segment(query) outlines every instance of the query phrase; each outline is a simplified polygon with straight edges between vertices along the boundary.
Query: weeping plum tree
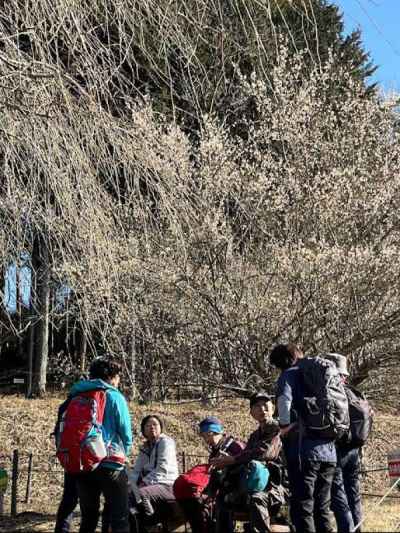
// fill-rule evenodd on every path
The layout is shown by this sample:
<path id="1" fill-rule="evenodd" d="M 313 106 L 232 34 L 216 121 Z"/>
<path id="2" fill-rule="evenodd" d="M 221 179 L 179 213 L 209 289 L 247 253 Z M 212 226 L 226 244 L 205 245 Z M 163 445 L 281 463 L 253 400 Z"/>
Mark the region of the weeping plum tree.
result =
<path id="1" fill-rule="evenodd" d="M 0 14 L 0 32 L 7 39 L 1 47 L 15 47 L 20 58 L 23 54 L 37 62 L 49 64 L 54 72 L 65 77 L 65 89 L 74 95 L 90 94 L 97 103 L 115 116 L 130 116 L 131 100 L 151 98 L 155 109 L 170 120 L 177 122 L 189 131 L 198 129 L 204 113 L 213 113 L 234 124 L 241 103 L 237 72 L 249 75 L 253 72 L 267 83 L 278 53 L 280 37 L 286 35 L 291 52 L 304 52 L 303 73 L 326 61 L 333 50 L 336 64 L 346 66 L 354 77 L 366 85 L 373 68 L 356 32 L 346 37 L 343 32 L 343 17 L 335 3 L 327 0 L 227 0 L 211 2 L 207 0 L 124 0 L 117 2 L 106 0 L 83 0 L 79 3 L 62 0 L 37 0 L 28 4 L 21 0 L 9 0 Z"/>
<path id="2" fill-rule="evenodd" d="M 2 16 L 3 31 L 8 32 L 0 50 L 0 76 L 10 82 L 1 85 L 0 134 L 0 254 L 1 264 L 8 265 L 25 253 L 32 259 L 34 300 L 35 394 L 43 394 L 45 387 L 48 328 L 77 320 L 90 353 L 107 352 L 122 361 L 133 390 L 146 398 L 167 396 L 173 384 L 216 381 L 245 387 L 260 375 L 264 381 L 271 379 L 264 352 L 276 341 L 290 339 L 302 344 L 307 352 L 331 349 L 349 355 L 354 380 L 363 379 L 376 365 L 389 364 L 398 358 L 399 290 L 393 280 L 399 277 L 398 249 L 399 142 L 395 102 L 383 100 L 372 94 L 366 97 L 364 77 L 354 76 L 354 64 L 339 65 L 333 48 L 320 62 L 312 62 L 306 50 L 293 50 L 293 40 L 277 36 L 267 77 L 259 69 L 235 69 L 235 121 L 227 120 L 223 107 L 196 105 L 196 129 L 174 118 L 174 105 L 162 106 L 158 97 L 143 100 L 141 91 L 126 73 L 127 61 L 143 75 L 143 68 L 134 59 L 132 45 L 122 40 L 125 53 L 114 56 L 117 26 L 128 33 L 129 12 L 106 10 L 100 1 L 90 13 L 84 3 L 75 18 L 58 3 L 53 11 L 65 24 L 52 24 L 53 39 L 46 33 L 47 3 L 37 2 L 36 10 L 26 10 L 26 27 L 9 27 L 21 5 L 14 0 L 14 11 Z M 74 296 L 72 306 L 49 305 L 49 287 L 67 287 Z M 148 48 L 141 57 L 151 72 L 166 76 Z M 196 77 L 191 93 L 179 91 L 193 104 L 202 78 Z M 165 102 L 176 102 L 178 98 L 164 91 Z M 198 55 L 191 58 L 202 73 Z M 94 30 L 94 17 L 104 21 Z"/>

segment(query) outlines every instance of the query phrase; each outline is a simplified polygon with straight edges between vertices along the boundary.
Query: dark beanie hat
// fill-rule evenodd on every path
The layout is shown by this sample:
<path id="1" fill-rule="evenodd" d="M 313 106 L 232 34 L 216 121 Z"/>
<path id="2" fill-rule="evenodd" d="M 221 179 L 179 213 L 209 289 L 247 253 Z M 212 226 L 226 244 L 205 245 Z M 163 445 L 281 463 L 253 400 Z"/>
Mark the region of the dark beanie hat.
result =
<path id="1" fill-rule="evenodd" d="M 257 393 L 253 394 L 250 398 L 250 408 L 254 406 L 257 402 L 261 400 L 266 401 L 273 401 L 273 397 L 266 392 L 264 391 L 260 391 Z"/>

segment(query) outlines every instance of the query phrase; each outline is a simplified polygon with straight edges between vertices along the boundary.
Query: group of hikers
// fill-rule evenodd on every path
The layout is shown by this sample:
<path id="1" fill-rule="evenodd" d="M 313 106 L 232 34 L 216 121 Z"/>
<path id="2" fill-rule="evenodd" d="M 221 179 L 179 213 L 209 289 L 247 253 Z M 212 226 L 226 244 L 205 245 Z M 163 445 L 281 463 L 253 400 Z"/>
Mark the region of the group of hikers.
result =
<path id="1" fill-rule="evenodd" d="M 114 360 L 102 357 L 95 359 L 90 366 L 89 379 L 80 381 L 73 386 L 66 401 L 60 406 L 55 431 L 57 455 L 65 470 L 63 495 L 57 514 L 55 533 L 68 533 L 73 512 L 79 502 L 81 513 L 80 533 L 94 533 L 100 517 L 100 499 L 103 494 L 102 533 L 145 533 L 156 523 L 166 524 L 169 517 L 180 508 L 193 533 L 234 533 L 234 517 L 240 512 L 246 515 L 245 531 L 253 533 L 271 532 L 271 523 L 285 519 L 282 509 L 289 509 L 287 523 L 290 530 L 299 533 L 325 533 L 335 531 L 330 518 L 333 511 L 338 532 L 361 532 L 362 514 L 360 488 L 360 453 L 371 428 L 373 412 L 365 398 L 347 384 L 347 359 L 338 353 L 314 357 L 303 357 L 302 351 L 295 344 L 281 344 L 274 347 L 269 356 L 270 364 L 280 370 L 274 397 L 262 389 L 249 397 L 250 415 L 259 425 L 245 443 L 225 430 L 220 419 L 210 415 L 199 423 L 199 435 L 209 450 L 208 463 L 195 466 L 187 472 L 179 473 L 175 440 L 164 432 L 163 421 L 157 414 L 150 414 L 141 420 L 140 429 L 144 440 L 132 468 L 126 467 L 132 444 L 131 421 L 126 400 L 118 389 L 122 369 Z"/>

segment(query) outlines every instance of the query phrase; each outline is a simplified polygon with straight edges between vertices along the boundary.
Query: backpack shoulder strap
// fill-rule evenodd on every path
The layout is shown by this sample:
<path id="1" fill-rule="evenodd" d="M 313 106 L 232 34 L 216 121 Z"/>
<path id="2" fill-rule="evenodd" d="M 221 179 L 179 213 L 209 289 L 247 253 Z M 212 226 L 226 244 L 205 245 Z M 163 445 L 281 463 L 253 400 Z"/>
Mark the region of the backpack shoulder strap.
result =
<path id="1" fill-rule="evenodd" d="M 55 437 L 56 439 L 59 432 L 62 419 L 63 415 L 67 409 L 73 397 L 72 396 L 68 396 L 66 400 L 60 404 L 58 410 L 56 423 L 52 433 L 51 432 L 50 437 Z"/>
<path id="2" fill-rule="evenodd" d="M 222 452 L 226 452 L 231 445 L 234 441 L 234 439 L 231 435 L 230 437 L 228 437 L 221 447 L 219 451 Z"/>
<path id="3" fill-rule="evenodd" d="M 366 396 L 365 394 L 354 387 L 346 384 L 345 387 L 345 391 L 350 393 L 351 394 L 352 394 L 358 398 L 363 400 L 367 400 Z"/>
<path id="4" fill-rule="evenodd" d="M 154 465 L 155 469 L 157 467 L 158 459 L 158 449 L 160 441 L 160 439 L 156 442 L 155 447 L 155 460 Z"/>

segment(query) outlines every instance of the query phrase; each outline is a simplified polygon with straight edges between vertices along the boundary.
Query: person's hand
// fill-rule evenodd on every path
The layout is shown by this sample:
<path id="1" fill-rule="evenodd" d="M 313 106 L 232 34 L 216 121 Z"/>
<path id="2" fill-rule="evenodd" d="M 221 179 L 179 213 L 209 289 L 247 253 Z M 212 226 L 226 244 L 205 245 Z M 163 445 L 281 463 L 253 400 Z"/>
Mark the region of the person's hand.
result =
<path id="1" fill-rule="evenodd" d="M 272 441 L 274 446 L 277 451 L 277 454 L 278 456 L 282 448 L 282 441 L 280 437 L 280 435 L 276 435 L 278 436 L 274 437 L 273 441 Z"/>
<path id="2" fill-rule="evenodd" d="M 210 460 L 210 465 L 216 469 L 221 469 L 227 466 L 234 464 L 235 460 L 232 456 L 221 456 Z"/>
<path id="3" fill-rule="evenodd" d="M 281 437 L 285 437 L 290 431 L 296 427 L 297 427 L 297 423 L 293 423 L 280 429 L 280 435 Z"/>
<path id="4" fill-rule="evenodd" d="M 213 500 L 213 498 L 207 494 L 204 493 L 200 495 L 200 499 L 203 504 L 208 504 L 212 502 Z"/>

